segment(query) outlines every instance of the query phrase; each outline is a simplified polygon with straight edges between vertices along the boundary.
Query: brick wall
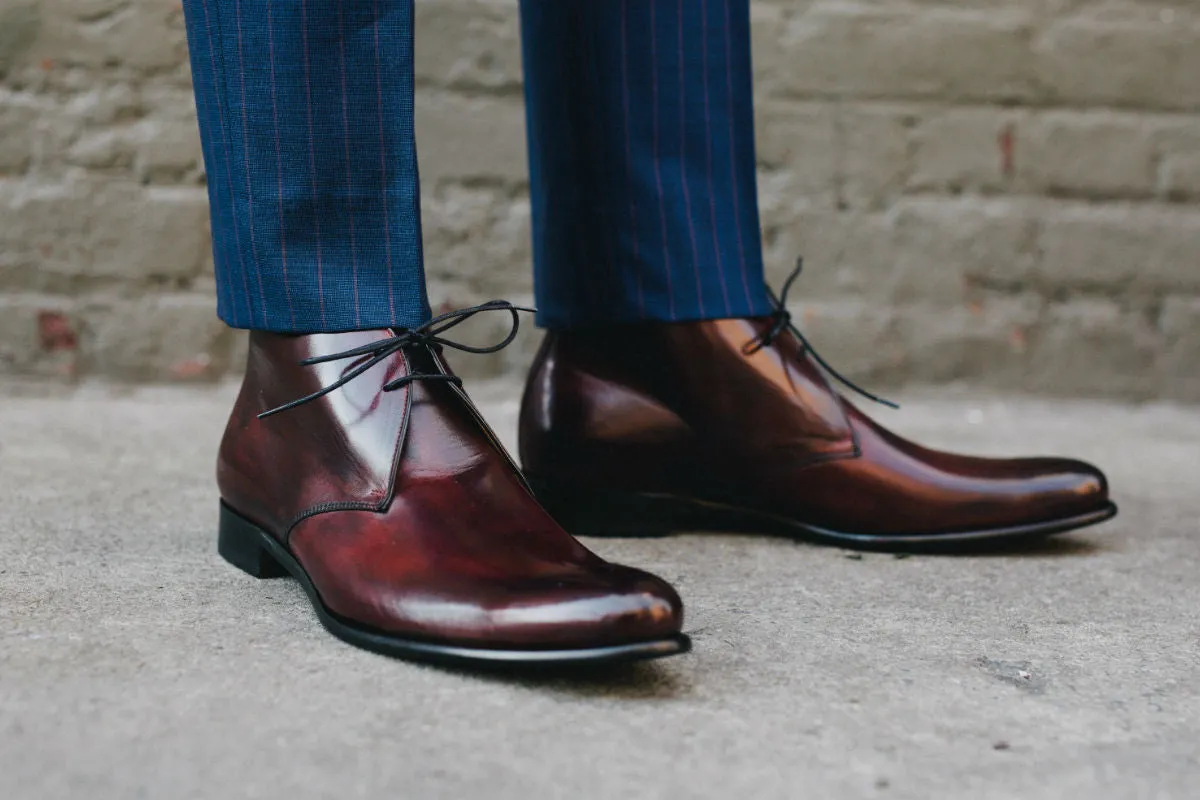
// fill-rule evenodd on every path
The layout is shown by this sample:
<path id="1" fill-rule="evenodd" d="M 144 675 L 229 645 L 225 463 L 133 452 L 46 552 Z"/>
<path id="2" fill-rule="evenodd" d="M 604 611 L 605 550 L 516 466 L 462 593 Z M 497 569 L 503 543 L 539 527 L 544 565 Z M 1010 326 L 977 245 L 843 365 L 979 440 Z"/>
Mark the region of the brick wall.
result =
<path id="1" fill-rule="evenodd" d="M 1200 7 L 1192 0 L 863 0 L 859 3 L 756 0 L 755 13 L 761 200 L 770 271 L 777 282 L 802 252 L 809 268 L 796 293 L 804 327 L 826 356 L 872 385 L 963 380 L 981 386 L 1059 393 L 1200 400 Z M 180 8 L 174 0 L 3 0 L 0 4 L 0 373 L 180 380 L 218 378 L 236 363 L 240 339 L 214 320 L 203 174 L 192 109 Z M 418 0 L 418 127 L 432 296 L 450 305 L 531 294 L 518 34 L 512 0 Z M 458 359 L 468 372 L 520 368 L 535 338 L 526 335 L 520 347 L 495 360 Z"/>

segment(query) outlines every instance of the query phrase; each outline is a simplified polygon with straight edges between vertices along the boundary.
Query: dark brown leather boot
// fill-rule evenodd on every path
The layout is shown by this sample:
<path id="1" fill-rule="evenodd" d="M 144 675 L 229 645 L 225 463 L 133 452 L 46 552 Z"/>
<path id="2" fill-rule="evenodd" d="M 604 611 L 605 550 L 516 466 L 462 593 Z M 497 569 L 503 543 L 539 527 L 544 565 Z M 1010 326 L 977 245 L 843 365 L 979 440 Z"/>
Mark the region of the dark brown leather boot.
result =
<path id="1" fill-rule="evenodd" d="M 681 602 L 670 585 L 648 573 L 604 562 L 565 532 L 530 494 L 522 477 L 446 365 L 432 335 L 375 331 L 298 337 L 252 332 L 246 377 L 220 450 L 218 476 L 221 494 L 220 553 L 233 564 L 260 578 L 292 574 L 306 590 L 322 622 L 333 634 L 360 647 L 404 658 L 498 664 L 535 664 L 652 658 L 686 651 Z M 263 418 L 259 417 L 361 371 L 338 389 Z M 300 361 L 344 351 L 353 355 L 306 366 Z"/>
<path id="2" fill-rule="evenodd" d="M 1103 473 L 1087 463 L 1059 458 L 988 459 L 949 454 L 923 448 L 885 430 L 838 394 L 783 310 L 774 317 L 663 324 L 644 324 L 548 334 L 529 376 L 520 417 L 520 453 L 526 474 L 539 498 L 571 533 L 597 535 L 653 535 L 692 529 L 784 531 L 815 541 L 856 548 L 937 549 L 977 542 L 1054 534 L 1107 520 L 1116 514 Z"/>

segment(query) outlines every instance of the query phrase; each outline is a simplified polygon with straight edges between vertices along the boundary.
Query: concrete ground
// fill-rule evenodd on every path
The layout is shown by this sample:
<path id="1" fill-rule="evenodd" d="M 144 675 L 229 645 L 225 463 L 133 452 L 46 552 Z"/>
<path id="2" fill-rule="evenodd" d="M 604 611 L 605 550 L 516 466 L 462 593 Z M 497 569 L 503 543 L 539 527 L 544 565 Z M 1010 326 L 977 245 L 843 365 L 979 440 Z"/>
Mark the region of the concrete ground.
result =
<path id="1" fill-rule="evenodd" d="M 651 569 L 674 581 L 687 601 L 694 653 L 651 664 L 577 677 L 492 677 L 402 663 L 353 649 L 326 634 L 294 581 L 256 581 L 222 563 L 215 553 L 214 451 L 232 388 L 124 392 L 95 387 L 49 397 L 43 387 L 7 387 L 0 399 L 0 798 L 531 798 L 535 797 L 898 798 L 1195 798 L 1200 790 L 1200 493 L 1200 410 L 915 394 L 900 413 L 883 412 L 884 421 L 929 443 L 982 453 L 1061 452 L 1088 457 L 1107 467 L 1123 512 L 1115 522 L 1022 552 L 965 557 L 861 555 L 779 539 L 692 534 L 663 540 L 589 541 L 603 555 Z M 476 387 L 484 409 L 511 441 L 516 407 L 511 385 Z"/>

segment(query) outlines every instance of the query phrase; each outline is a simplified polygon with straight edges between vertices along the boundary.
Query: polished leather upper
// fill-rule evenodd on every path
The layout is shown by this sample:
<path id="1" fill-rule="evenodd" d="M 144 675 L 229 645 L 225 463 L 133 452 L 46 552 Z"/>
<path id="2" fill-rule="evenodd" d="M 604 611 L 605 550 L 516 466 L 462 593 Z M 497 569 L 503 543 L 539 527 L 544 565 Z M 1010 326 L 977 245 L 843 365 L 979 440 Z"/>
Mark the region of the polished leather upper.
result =
<path id="1" fill-rule="evenodd" d="M 991 459 L 956 455 L 925 449 L 883 429 L 834 391 L 798 338 L 786 331 L 762 348 L 752 346 L 771 328 L 770 318 L 624 326 L 549 334 L 530 374 L 521 413 L 520 452 L 527 473 L 563 486 L 586 486 L 591 490 L 669 494 L 749 508 L 818 527 L 863 534 L 929 534 L 1001 529 L 1090 513 L 1108 504 L 1104 475 L 1087 463 L 1057 458 Z"/>
<path id="2" fill-rule="evenodd" d="M 300 368 L 300 359 L 340 351 L 391 335 L 381 331 L 294 337 L 252 332 L 247 376 L 220 449 L 218 479 L 224 502 L 283 542 L 308 573 L 326 606 L 339 616 L 369 628 L 426 640 L 485 647 L 587 647 L 651 640 L 679 633 L 683 610 L 675 590 L 653 575 L 603 561 L 562 530 L 532 497 L 510 459 L 459 386 L 421 379 L 395 391 L 383 391 L 384 382 L 414 372 L 450 374 L 439 353 L 425 345 L 407 348 L 339 389 L 311 402 L 261 420 L 256 415 L 328 384 L 353 365 L 345 362 Z"/>

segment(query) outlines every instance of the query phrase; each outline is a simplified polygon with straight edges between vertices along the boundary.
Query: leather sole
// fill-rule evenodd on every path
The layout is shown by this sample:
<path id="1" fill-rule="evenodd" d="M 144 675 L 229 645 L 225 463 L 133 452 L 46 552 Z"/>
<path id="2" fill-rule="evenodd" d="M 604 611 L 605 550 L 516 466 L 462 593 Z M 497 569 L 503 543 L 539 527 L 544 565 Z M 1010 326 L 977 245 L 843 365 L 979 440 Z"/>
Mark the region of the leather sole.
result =
<path id="1" fill-rule="evenodd" d="M 950 552 L 1001 546 L 1061 533 L 1100 523 L 1117 516 L 1117 506 L 1111 502 L 1093 512 L 1067 518 L 1039 521 L 1017 526 L 956 532 L 918 533 L 891 535 L 850 533 L 809 524 L 746 508 L 671 495 L 606 492 L 557 486 L 541 478 L 526 475 L 526 479 L 540 502 L 568 532 L 578 536 L 618 537 L 660 537 L 687 531 L 717 531 L 780 534 L 816 543 L 860 550 L 904 552 Z"/>
<path id="2" fill-rule="evenodd" d="M 690 638 L 681 633 L 668 639 L 589 648 L 549 649 L 484 648 L 449 644 L 406 638 L 360 626 L 336 614 L 326 607 L 304 569 L 294 557 L 271 536 L 222 502 L 220 508 L 218 552 L 226 561 L 254 577 L 262 579 L 291 576 L 300 583 L 313 605 L 322 624 L 333 635 L 352 645 L 387 656 L 422 662 L 493 669 L 527 669 L 612 664 L 659 658 L 688 652 L 691 648 Z"/>

